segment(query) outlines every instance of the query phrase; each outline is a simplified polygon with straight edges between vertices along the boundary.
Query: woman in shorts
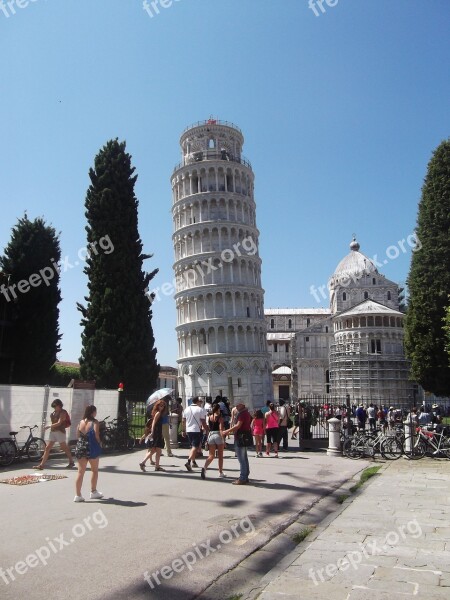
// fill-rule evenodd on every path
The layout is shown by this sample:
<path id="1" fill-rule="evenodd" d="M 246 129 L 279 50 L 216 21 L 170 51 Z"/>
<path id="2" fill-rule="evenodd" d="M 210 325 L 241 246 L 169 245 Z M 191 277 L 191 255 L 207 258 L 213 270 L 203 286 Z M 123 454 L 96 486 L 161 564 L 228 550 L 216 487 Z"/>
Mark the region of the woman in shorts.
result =
<path id="1" fill-rule="evenodd" d="M 265 422 L 266 444 L 266 455 L 270 456 L 271 447 L 273 446 L 274 453 L 276 458 L 278 458 L 279 425 L 279 415 L 275 408 L 274 404 L 270 402 L 269 409 L 265 414 Z"/>
<path id="2" fill-rule="evenodd" d="M 201 478 L 206 479 L 206 470 L 213 461 L 217 451 L 219 471 L 219 478 L 223 478 L 226 476 L 223 470 L 224 439 L 222 435 L 224 428 L 224 421 L 221 412 L 220 404 L 213 404 L 212 411 L 208 418 L 209 433 L 207 442 L 208 444 L 209 455 L 205 462 L 204 466 L 201 471 Z"/>
<path id="3" fill-rule="evenodd" d="M 148 459 L 150 459 L 151 464 L 155 465 L 155 471 L 166 471 L 160 465 L 161 452 L 164 447 L 164 440 L 162 430 L 162 417 L 167 409 L 165 401 L 162 399 L 156 402 L 153 407 L 150 418 L 151 422 L 151 430 L 148 437 L 147 446 L 149 449 L 143 461 L 139 465 L 142 471 L 145 472 L 145 464 Z M 152 458 L 153 453 L 155 456 L 154 464 Z"/>
<path id="4" fill-rule="evenodd" d="M 85 502 L 84 498 L 81 494 L 81 491 L 84 475 L 89 461 L 91 469 L 91 488 L 90 499 L 101 499 L 104 495 L 97 490 L 98 473 L 99 465 L 99 457 L 101 453 L 101 449 L 99 423 L 96 417 L 97 409 L 93 404 L 86 407 L 83 419 L 80 422 L 77 429 L 78 439 L 75 451 L 75 455 L 78 461 L 78 472 L 76 480 L 76 495 L 73 502 Z"/>

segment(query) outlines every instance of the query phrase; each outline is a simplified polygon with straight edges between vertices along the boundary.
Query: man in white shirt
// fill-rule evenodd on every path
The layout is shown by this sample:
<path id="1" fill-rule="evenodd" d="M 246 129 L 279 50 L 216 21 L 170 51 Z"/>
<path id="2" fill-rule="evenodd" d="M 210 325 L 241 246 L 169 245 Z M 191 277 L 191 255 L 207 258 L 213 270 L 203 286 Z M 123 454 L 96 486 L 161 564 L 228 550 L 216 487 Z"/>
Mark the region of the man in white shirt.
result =
<path id="1" fill-rule="evenodd" d="M 207 415 L 205 409 L 200 406 L 200 398 L 197 396 L 192 399 L 192 404 L 183 411 L 182 422 L 182 433 L 183 437 L 187 434 L 191 448 L 187 462 L 185 466 L 188 471 L 192 471 L 192 466 L 199 467 L 195 461 L 197 453 L 201 447 L 202 437 L 202 430 L 207 434 L 209 430 L 206 420 Z"/>

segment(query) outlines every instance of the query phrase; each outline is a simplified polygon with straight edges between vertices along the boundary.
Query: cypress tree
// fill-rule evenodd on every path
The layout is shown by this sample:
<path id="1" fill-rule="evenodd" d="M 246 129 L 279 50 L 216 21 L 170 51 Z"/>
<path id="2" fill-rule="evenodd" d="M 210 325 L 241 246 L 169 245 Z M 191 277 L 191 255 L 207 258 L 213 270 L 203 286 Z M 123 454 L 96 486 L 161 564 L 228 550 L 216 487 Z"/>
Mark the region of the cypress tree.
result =
<path id="1" fill-rule="evenodd" d="M 91 183 L 88 189 L 85 203 L 87 224 L 88 255 L 84 271 L 89 279 L 85 306 L 78 303 L 78 308 L 82 314 L 82 351 L 80 361 L 81 373 L 84 378 L 96 380 L 97 387 L 116 388 L 119 382 L 123 382 L 126 390 L 141 390 L 146 393 L 155 388 L 159 370 L 156 358 L 156 350 L 151 321 L 152 316 L 151 307 L 152 298 L 148 293 L 148 284 L 158 271 L 158 268 L 147 274 L 143 269 L 143 261 L 153 256 L 142 253 L 143 246 L 138 231 L 138 201 L 135 196 L 134 187 L 137 177 L 131 164 L 131 157 L 126 151 L 126 144 L 115 139 L 108 142 L 96 156 L 93 169 L 89 172 Z"/>
<path id="2" fill-rule="evenodd" d="M 413 254 L 408 281 L 410 295 L 407 313 L 405 336 L 406 351 L 412 365 L 411 375 L 425 390 L 440 396 L 450 395 L 450 367 L 445 348 L 446 342 L 443 321 L 450 291 L 450 140 L 445 140 L 436 149 L 429 163 L 419 206 L 416 231 L 422 247 Z"/>
<path id="3" fill-rule="evenodd" d="M 11 308 L 9 312 L 13 319 L 12 344 L 13 365 L 11 382 L 15 384 L 49 384 L 50 371 L 60 350 L 59 342 L 61 338 L 58 325 L 59 315 L 58 305 L 61 300 L 59 285 L 59 264 L 61 256 L 59 238 L 54 228 L 45 224 L 44 220 L 40 217 L 31 222 L 25 214 L 13 229 L 11 239 L 0 261 L 0 267 L 8 276 L 8 282 L 2 289 L 2 294 Z"/>

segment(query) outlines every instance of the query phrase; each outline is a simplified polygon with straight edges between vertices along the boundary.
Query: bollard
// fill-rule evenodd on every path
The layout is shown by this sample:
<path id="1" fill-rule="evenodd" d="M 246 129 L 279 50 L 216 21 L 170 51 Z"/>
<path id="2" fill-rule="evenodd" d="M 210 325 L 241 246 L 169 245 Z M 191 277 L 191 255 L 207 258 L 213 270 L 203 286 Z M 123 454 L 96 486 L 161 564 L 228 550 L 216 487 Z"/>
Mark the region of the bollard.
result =
<path id="1" fill-rule="evenodd" d="M 170 428 L 170 444 L 171 448 L 177 448 L 179 447 L 178 438 L 178 428 L 179 418 L 177 413 L 172 413 L 169 418 Z"/>
<path id="2" fill-rule="evenodd" d="M 329 445 L 327 451 L 327 455 L 334 456 L 341 455 L 340 430 L 341 432 L 341 420 L 336 418 L 332 418 L 327 421 L 329 430 Z"/>

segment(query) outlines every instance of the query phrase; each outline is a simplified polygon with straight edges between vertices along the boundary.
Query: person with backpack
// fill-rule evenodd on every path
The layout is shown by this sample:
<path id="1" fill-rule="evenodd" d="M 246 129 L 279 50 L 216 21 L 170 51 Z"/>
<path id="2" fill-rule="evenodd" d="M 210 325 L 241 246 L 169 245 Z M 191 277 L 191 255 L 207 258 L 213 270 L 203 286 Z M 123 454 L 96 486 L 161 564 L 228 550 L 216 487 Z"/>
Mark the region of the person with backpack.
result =
<path id="1" fill-rule="evenodd" d="M 50 414 L 51 425 L 46 426 L 44 430 L 50 430 L 49 441 L 48 441 L 43 455 L 39 464 L 33 467 L 34 469 L 43 470 L 44 466 L 55 443 L 58 443 L 68 458 L 69 462 L 66 468 L 71 468 L 76 467 L 70 449 L 67 443 L 66 434 L 66 428 L 70 428 L 71 422 L 70 417 L 67 411 L 63 407 L 63 402 L 58 398 L 53 400 L 51 407 L 55 410 Z"/>

